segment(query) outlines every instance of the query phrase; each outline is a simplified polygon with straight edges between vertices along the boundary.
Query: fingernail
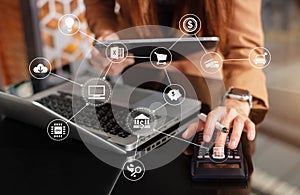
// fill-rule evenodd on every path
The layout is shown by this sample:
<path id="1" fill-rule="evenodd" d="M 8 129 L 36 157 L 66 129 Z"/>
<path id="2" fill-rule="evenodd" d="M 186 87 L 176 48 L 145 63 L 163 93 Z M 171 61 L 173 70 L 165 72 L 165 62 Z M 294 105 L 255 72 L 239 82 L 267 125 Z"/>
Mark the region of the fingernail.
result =
<path id="1" fill-rule="evenodd" d="M 254 140 L 255 136 L 255 134 L 253 133 L 250 134 L 250 139 L 253 140 Z"/>
<path id="2" fill-rule="evenodd" d="M 205 135 L 203 139 L 204 139 L 205 142 L 209 142 L 210 140 L 210 136 L 209 135 Z"/>

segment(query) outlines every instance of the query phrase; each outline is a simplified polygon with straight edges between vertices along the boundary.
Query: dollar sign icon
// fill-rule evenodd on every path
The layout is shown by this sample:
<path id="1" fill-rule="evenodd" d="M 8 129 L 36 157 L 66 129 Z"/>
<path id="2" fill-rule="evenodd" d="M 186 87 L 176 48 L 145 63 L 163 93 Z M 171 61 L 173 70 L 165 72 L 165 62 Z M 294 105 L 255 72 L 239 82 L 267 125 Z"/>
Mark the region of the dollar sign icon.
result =
<path id="1" fill-rule="evenodd" d="M 198 23 L 196 19 L 192 17 L 188 17 L 184 19 L 182 23 L 182 26 L 185 32 L 190 33 L 195 33 L 197 32 L 199 28 L 198 27 Z"/>
<path id="2" fill-rule="evenodd" d="M 193 24 L 192 20 L 189 20 L 188 23 L 188 29 L 192 29 L 194 25 Z"/>

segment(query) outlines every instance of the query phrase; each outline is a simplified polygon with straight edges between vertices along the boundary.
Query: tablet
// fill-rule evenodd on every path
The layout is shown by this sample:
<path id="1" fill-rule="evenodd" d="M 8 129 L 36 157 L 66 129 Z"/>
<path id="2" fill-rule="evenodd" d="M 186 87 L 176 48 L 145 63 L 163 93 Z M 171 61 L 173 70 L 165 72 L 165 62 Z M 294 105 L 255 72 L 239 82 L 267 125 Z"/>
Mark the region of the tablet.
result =
<path id="1" fill-rule="evenodd" d="M 149 56 L 152 50 L 158 47 L 163 47 L 172 50 L 170 51 L 184 50 L 185 55 L 201 51 L 203 51 L 203 47 L 209 51 L 214 51 L 217 47 L 219 41 L 219 37 L 184 37 L 180 38 L 165 38 L 143 39 L 131 39 L 108 41 L 94 41 L 94 47 L 103 52 L 110 44 L 115 43 L 120 43 L 124 44 L 127 48 L 129 52 L 139 56 Z"/>

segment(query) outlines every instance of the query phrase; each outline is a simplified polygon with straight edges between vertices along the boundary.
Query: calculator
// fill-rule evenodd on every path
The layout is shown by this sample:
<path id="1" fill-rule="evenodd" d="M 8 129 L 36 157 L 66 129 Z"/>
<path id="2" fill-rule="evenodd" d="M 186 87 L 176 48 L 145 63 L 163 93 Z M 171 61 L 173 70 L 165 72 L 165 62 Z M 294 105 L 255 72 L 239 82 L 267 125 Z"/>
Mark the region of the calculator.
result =
<path id="1" fill-rule="evenodd" d="M 225 147 L 215 147 L 214 142 L 217 134 L 216 130 L 210 142 L 208 143 L 203 142 L 203 132 L 199 132 L 194 138 L 194 143 L 197 143 L 194 147 L 194 153 L 192 157 L 191 166 L 191 170 L 192 180 L 197 182 L 200 181 L 206 182 L 235 183 L 246 183 L 248 179 L 248 169 L 247 164 L 243 156 L 242 147 L 241 141 L 236 149 L 232 150 L 228 147 L 228 145 L 230 138 L 230 132 L 227 137 Z M 224 152 L 220 152 L 222 148 Z"/>

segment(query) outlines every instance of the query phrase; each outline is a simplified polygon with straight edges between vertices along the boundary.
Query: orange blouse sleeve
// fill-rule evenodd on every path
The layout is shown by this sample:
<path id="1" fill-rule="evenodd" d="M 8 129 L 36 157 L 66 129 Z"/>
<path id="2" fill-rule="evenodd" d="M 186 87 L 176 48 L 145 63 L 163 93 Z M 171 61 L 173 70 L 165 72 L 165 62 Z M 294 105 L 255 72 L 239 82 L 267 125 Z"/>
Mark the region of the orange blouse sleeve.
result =
<path id="1" fill-rule="evenodd" d="M 261 0 L 254 1 L 252 0 L 233 0 L 233 9 L 234 11 L 231 25 L 227 29 L 227 38 L 224 56 L 225 59 L 244 59 L 246 60 L 225 61 L 223 65 L 223 69 L 224 81 L 227 89 L 231 86 L 249 90 L 254 98 L 253 106 L 250 117 L 256 124 L 263 120 L 268 108 L 268 98 L 266 86 L 266 79 L 265 75 L 261 69 L 258 69 L 252 66 L 247 59 L 251 50 L 256 47 L 262 47 L 264 41 L 261 16 Z"/>

